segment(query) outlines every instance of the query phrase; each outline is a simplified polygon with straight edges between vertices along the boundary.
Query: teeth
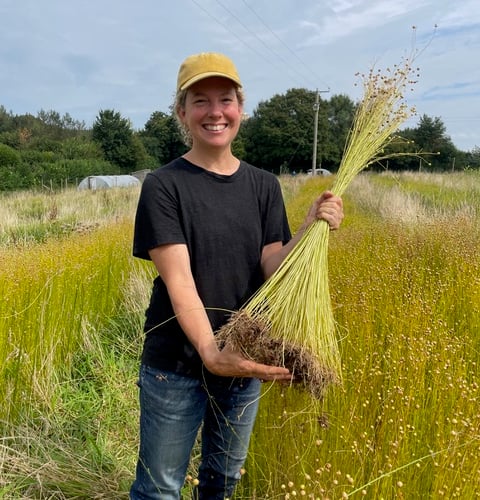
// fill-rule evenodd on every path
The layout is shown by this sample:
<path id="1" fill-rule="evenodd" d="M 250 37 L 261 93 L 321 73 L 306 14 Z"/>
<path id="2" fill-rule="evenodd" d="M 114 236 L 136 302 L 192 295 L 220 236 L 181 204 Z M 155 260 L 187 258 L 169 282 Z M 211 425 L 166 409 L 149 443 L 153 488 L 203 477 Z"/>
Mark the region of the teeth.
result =
<path id="1" fill-rule="evenodd" d="M 205 125 L 205 127 L 207 130 L 214 131 L 218 131 L 222 130 L 226 128 L 226 125 Z"/>

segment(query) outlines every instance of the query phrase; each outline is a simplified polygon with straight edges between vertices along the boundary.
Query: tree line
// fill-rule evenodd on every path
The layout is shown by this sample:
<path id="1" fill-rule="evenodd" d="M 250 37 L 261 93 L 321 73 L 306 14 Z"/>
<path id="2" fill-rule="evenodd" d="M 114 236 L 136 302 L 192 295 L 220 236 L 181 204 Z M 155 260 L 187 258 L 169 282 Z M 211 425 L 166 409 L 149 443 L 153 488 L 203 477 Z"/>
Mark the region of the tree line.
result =
<path id="1" fill-rule="evenodd" d="M 36 114 L 15 115 L 0 105 L 0 190 L 26 189 L 43 185 L 58 186 L 66 183 L 75 184 L 88 175 L 123 174 L 145 169 L 154 169 L 168 162 L 186 151 L 171 110 L 167 113 L 160 111 L 153 112 L 141 130 L 134 130 L 130 120 L 114 110 L 100 110 L 91 128 L 67 114 L 61 116 L 58 112 L 42 110 Z M 236 155 L 261 168 L 277 173 L 305 172 L 312 167 L 316 91 L 294 88 L 259 103 L 251 115 L 245 118 L 233 147 Z M 452 142 L 440 117 L 419 116 L 417 126 L 401 130 L 399 134 L 404 140 L 394 146 L 397 152 L 407 153 L 422 152 L 423 156 L 401 155 L 384 163 L 372 165 L 372 169 L 445 171 L 480 168 L 480 148 L 476 146 L 472 151 L 459 151 Z M 320 99 L 318 112 L 317 153 L 317 168 L 324 168 L 334 172 L 340 164 L 344 147 L 354 116 L 356 105 L 347 95 L 339 94 L 327 99 Z"/>

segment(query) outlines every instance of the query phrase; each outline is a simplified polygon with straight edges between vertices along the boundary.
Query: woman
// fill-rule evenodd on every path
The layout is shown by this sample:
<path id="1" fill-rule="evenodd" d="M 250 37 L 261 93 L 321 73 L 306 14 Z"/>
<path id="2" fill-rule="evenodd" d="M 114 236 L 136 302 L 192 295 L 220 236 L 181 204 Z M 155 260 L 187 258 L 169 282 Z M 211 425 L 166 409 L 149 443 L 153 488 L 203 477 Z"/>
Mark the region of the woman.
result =
<path id="1" fill-rule="evenodd" d="M 214 334 L 278 267 L 309 225 L 318 218 L 326 220 L 332 229 L 337 229 L 343 219 L 342 200 L 327 191 L 313 202 L 301 230 L 292 238 L 289 229 L 279 183 L 274 175 L 245 163 L 233 155 L 231 145 L 238 132 L 242 118 L 244 99 L 240 78 L 232 61 L 221 53 L 203 53 L 188 57 L 179 68 L 175 106 L 176 116 L 190 149 L 187 153 L 148 175 L 143 184 L 135 221 L 134 256 L 152 260 L 158 272 L 146 316 L 146 335 L 140 368 L 140 448 L 135 480 L 130 491 L 132 499 L 179 499 L 196 436 L 201 426 L 201 458 L 196 496 L 200 499 L 222 499 L 231 496 L 245 459 L 257 409 L 261 380 L 289 381 L 291 376 L 287 368 L 263 365 L 244 358 L 237 352 L 218 349 Z"/>

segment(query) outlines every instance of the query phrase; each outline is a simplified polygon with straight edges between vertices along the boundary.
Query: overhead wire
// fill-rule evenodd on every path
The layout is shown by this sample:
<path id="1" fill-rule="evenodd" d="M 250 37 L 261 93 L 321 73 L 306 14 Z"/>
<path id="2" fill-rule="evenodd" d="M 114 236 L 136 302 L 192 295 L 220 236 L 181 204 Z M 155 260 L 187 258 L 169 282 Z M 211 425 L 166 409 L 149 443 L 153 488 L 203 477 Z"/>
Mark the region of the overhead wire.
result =
<path id="1" fill-rule="evenodd" d="M 267 45 L 263 39 L 259 37 L 257 33 L 249 28 L 238 16 L 227 7 L 219 0 L 215 1 L 230 14 L 245 30 L 257 40 L 270 52 L 275 56 L 279 58 L 285 65 L 288 69 L 300 76 L 302 82 L 310 79 L 309 73 L 303 74 L 293 68 L 290 64 L 281 54 L 277 52 Z M 266 26 L 264 22 L 260 20 L 264 26 Z M 251 11 L 256 15 L 257 19 L 260 17 Z M 270 33 L 272 31 L 269 29 Z M 245 5 L 248 7 L 248 4 Z"/>
<path id="2" fill-rule="evenodd" d="M 318 81 L 322 81 L 329 88 L 328 84 L 321 79 L 319 75 L 315 74 L 314 70 L 306 64 L 304 60 L 287 44 L 276 34 L 264 20 L 250 4 L 248 4 L 246 0 L 242 0 L 243 3 L 253 14 L 277 41 L 307 70 L 307 72 L 312 74 Z"/>
<path id="3" fill-rule="evenodd" d="M 306 87 L 305 83 L 308 79 L 310 84 L 317 85 L 312 79 L 309 73 L 305 74 L 296 69 L 280 54 L 271 48 L 250 28 L 230 9 L 223 4 L 220 0 L 215 1 L 231 16 L 237 21 L 240 25 L 245 30 L 269 52 L 282 61 L 283 65 L 281 66 L 274 60 L 258 50 L 235 32 L 230 25 L 228 25 L 221 20 L 197 0 L 191 0 L 194 4 L 240 42 L 270 65 L 283 72 L 286 70 L 293 76 L 303 89 Z M 265 22 L 261 21 L 264 26 L 267 26 Z M 257 18 L 259 18 L 258 14 L 254 13 Z M 271 28 L 267 28 L 271 33 Z M 290 48 L 288 52 L 293 52 Z M 278 36 L 274 36 L 278 39 Z"/>
<path id="4" fill-rule="evenodd" d="M 265 61 L 270 62 L 264 56 L 253 47 L 248 44 L 240 37 L 236 33 L 231 31 L 230 27 L 228 26 L 210 12 L 196 0 L 191 0 L 192 2 L 212 19 L 226 29 L 226 31 L 230 33 L 239 41 L 243 44 L 249 49 L 256 53 L 259 57 L 263 58 Z"/>

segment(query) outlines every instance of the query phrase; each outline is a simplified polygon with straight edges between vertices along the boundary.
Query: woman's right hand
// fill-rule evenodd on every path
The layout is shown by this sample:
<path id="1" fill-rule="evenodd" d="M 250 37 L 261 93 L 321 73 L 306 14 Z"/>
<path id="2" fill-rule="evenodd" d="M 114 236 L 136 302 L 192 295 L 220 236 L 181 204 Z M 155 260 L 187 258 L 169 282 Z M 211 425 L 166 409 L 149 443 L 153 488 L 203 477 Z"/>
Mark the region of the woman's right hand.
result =
<path id="1" fill-rule="evenodd" d="M 214 341 L 200 353 L 204 364 L 208 371 L 215 375 L 229 377 L 245 377 L 258 378 L 265 381 L 290 381 L 292 376 L 289 370 L 284 367 L 265 365 L 246 358 L 240 353 L 227 346 L 220 351 L 216 343 Z"/>

